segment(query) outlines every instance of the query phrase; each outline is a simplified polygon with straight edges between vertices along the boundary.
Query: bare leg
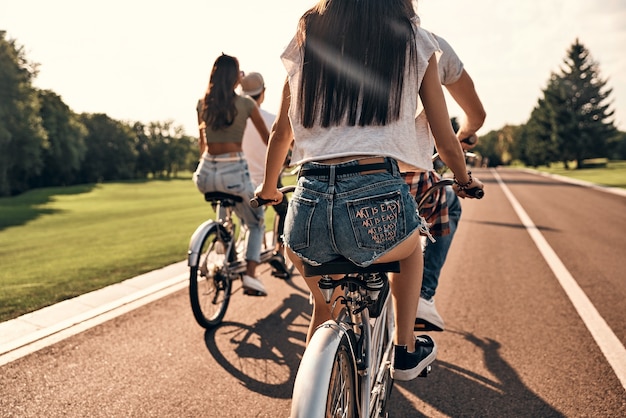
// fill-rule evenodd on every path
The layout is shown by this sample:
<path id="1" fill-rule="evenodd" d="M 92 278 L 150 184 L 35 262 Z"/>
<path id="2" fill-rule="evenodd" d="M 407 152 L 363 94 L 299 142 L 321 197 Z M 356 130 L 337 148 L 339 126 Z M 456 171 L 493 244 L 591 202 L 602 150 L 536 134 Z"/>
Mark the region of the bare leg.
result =
<path id="1" fill-rule="evenodd" d="M 259 263 L 254 261 L 248 260 L 247 262 L 246 275 L 250 276 L 251 277 L 256 277 L 255 273 L 256 271 L 256 269 L 259 264 Z"/>
<path id="2" fill-rule="evenodd" d="M 397 345 L 406 345 L 408 353 L 415 351 L 414 327 L 415 318 L 415 314 L 419 300 L 421 287 L 423 264 L 423 257 L 421 246 L 417 246 L 414 252 L 408 257 L 400 261 L 400 273 L 392 273 L 390 278 L 392 299 L 394 307 L 395 319 L 395 332 L 394 343 Z"/>
<path id="3" fill-rule="evenodd" d="M 335 290 L 330 304 L 327 304 L 318 286 L 318 282 L 321 276 L 307 277 L 306 278 L 303 272 L 303 264 L 301 260 L 292 250 L 287 247 L 285 247 L 286 252 L 296 268 L 304 279 L 313 297 L 313 308 L 312 315 L 307 335 L 306 343 L 308 344 L 316 328 L 326 321 L 332 318 L 331 312 L 332 302 L 341 292 L 341 290 Z"/>

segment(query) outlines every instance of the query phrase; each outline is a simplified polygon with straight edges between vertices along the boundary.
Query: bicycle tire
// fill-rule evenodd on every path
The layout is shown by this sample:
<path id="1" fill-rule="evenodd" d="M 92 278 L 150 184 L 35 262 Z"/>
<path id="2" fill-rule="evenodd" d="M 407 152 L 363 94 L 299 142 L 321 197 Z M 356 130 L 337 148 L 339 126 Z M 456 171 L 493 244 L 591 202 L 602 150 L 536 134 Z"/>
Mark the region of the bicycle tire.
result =
<path id="1" fill-rule="evenodd" d="M 326 405 L 326 417 L 357 417 L 356 393 L 358 389 L 358 385 L 355 376 L 355 366 L 348 340 L 348 335 L 344 334 L 334 355 L 334 360 L 329 382 Z"/>
<path id="2" fill-rule="evenodd" d="M 191 307 L 197 323 L 205 329 L 212 329 L 221 323 L 225 315 L 230 301 L 232 282 L 228 270 L 228 262 L 226 251 L 228 246 L 224 239 L 228 234 L 222 225 L 209 229 L 203 238 L 198 265 L 190 267 L 190 276 L 189 291 Z"/>
<path id="3" fill-rule="evenodd" d="M 357 398 L 358 382 L 356 374 L 356 366 L 352 351 L 355 346 L 354 334 L 331 319 L 320 326 L 315 332 L 309 343 L 299 366 L 293 388 L 290 418 L 322 418 L 339 416 L 356 417 L 358 413 Z M 340 390 L 342 378 L 351 389 L 342 394 Z"/>

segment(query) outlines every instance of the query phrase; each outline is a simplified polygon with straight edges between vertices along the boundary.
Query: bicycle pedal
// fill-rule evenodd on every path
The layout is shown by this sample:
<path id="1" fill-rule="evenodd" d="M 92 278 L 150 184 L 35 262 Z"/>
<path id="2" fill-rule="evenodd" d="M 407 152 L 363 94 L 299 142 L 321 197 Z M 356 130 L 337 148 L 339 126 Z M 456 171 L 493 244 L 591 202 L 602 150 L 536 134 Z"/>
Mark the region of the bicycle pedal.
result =
<path id="1" fill-rule="evenodd" d="M 418 376 L 419 377 L 425 378 L 429 376 L 428 375 L 432 370 L 431 364 L 427 366 L 422 370 Z"/>
<path id="2" fill-rule="evenodd" d="M 273 277 L 279 278 L 285 280 L 286 280 L 290 279 L 290 275 L 286 272 L 276 271 L 275 270 L 271 273 Z"/>

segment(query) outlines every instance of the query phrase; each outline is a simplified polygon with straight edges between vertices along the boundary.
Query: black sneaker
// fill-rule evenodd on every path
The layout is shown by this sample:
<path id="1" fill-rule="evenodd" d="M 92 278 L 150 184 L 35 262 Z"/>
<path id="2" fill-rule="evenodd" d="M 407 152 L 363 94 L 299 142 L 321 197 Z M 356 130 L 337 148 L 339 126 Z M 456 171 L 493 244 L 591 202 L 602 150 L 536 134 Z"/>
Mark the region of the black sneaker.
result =
<path id="1" fill-rule="evenodd" d="M 283 255 L 278 252 L 274 252 L 272 256 L 268 261 L 270 265 L 271 265 L 273 269 L 272 274 L 274 277 L 281 278 L 287 280 L 291 278 L 291 273 L 287 267 L 285 259 Z"/>
<path id="2" fill-rule="evenodd" d="M 435 342 L 428 336 L 423 335 L 416 337 L 415 348 L 415 352 L 409 353 L 406 346 L 394 346 L 394 355 L 393 364 L 391 368 L 391 376 L 394 380 L 403 381 L 413 380 L 419 375 L 436 359 L 437 349 Z"/>

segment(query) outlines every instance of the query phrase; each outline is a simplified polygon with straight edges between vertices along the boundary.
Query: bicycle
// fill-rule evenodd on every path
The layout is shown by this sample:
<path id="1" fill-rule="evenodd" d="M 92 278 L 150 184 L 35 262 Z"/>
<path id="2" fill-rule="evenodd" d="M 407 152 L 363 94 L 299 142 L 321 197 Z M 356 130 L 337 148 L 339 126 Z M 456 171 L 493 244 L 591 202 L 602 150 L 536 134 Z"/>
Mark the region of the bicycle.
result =
<path id="1" fill-rule="evenodd" d="M 335 288 L 341 287 L 345 293 L 333 302 L 333 313 L 336 304 L 341 303 L 343 307 L 335 318 L 325 322 L 316 329 L 305 351 L 296 376 L 292 397 L 291 418 L 304 417 L 310 418 L 325 417 L 388 417 L 387 404 L 393 385 L 391 374 L 394 326 L 394 319 L 387 273 L 400 271 L 400 262 L 374 264 L 362 269 L 346 259 L 340 259 L 318 266 L 303 264 L 305 276 L 321 276 L 318 285 L 327 303 L 331 303 L 331 298 Z M 426 191 L 418 203 L 418 211 L 436 191 L 453 183 L 453 179 L 442 179 Z M 430 364 L 420 373 L 419 377 L 426 377 L 431 371 Z M 251 202 L 252 206 L 268 203 L 255 197 Z M 294 192 L 295 186 L 290 186 L 279 189 L 284 193 Z M 472 189 L 471 193 L 476 197 L 482 197 L 482 189 Z M 332 275 L 343 275 L 342 279 L 334 280 Z"/>
<path id="2" fill-rule="evenodd" d="M 212 329 L 221 323 L 228 308 L 233 291 L 233 282 L 241 279 L 246 270 L 246 262 L 244 258 L 246 240 L 248 232 L 244 224 L 233 217 L 235 204 L 242 201 L 241 197 L 220 192 L 205 193 L 205 199 L 212 207 L 217 219 L 210 219 L 199 225 L 191 237 L 188 252 L 188 265 L 190 269 L 189 295 L 194 318 L 200 326 L 206 329 Z M 260 264 L 266 263 L 272 265 L 272 276 L 287 280 L 291 280 L 294 266 L 288 264 L 282 254 L 275 252 L 278 240 L 277 227 L 280 216 L 276 215 L 274 219 L 274 226 L 271 241 L 266 242 L 260 258 Z M 219 218 L 221 212 L 223 217 Z"/>

